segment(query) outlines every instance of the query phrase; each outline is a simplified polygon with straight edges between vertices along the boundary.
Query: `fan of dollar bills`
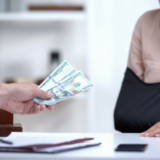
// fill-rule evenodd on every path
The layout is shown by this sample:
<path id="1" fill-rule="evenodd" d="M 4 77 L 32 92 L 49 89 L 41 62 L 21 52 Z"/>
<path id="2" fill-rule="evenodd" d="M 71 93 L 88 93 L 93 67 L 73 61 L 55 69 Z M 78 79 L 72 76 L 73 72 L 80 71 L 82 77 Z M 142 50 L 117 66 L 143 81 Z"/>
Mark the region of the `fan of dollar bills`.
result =
<path id="1" fill-rule="evenodd" d="M 94 85 L 88 80 L 87 80 L 81 71 L 77 71 L 74 67 L 65 60 L 40 84 L 38 88 L 45 91 L 50 92 L 54 95 L 53 96 L 52 98 L 48 100 L 44 100 L 37 97 L 38 98 L 34 98 L 34 101 L 39 104 L 52 105 L 64 100 L 72 97 L 79 93 L 84 91 L 92 87 Z"/>

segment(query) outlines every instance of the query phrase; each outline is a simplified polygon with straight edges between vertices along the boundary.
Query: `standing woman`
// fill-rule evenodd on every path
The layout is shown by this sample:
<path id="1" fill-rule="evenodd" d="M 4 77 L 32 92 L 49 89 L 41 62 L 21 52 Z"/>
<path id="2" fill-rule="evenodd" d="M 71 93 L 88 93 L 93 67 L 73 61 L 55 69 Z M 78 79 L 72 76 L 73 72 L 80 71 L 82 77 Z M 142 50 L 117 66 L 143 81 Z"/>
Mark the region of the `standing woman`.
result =
<path id="1" fill-rule="evenodd" d="M 160 9 L 156 10 L 150 11 L 141 16 L 136 24 L 132 39 L 129 56 L 128 63 L 121 89 L 117 102 L 114 114 L 114 120 L 116 129 L 122 132 L 130 132 L 141 133 L 141 136 L 149 137 L 152 136 L 160 137 Z"/>

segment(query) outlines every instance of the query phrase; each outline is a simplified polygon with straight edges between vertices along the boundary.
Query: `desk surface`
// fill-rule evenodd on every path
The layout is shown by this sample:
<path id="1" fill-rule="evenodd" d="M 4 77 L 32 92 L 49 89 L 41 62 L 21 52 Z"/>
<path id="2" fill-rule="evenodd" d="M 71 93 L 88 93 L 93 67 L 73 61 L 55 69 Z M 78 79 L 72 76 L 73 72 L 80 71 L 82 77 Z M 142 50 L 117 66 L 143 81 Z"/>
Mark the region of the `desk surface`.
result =
<path id="1" fill-rule="evenodd" d="M 139 134 L 119 134 L 121 133 L 113 134 L 110 133 L 106 134 L 95 134 L 89 133 L 85 134 L 76 134 L 78 136 L 84 136 L 95 137 L 95 139 L 102 142 L 101 146 L 97 146 L 89 148 L 82 149 L 65 152 L 61 153 L 53 154 L 33 154 L 20 153 L 22 154 L 14 153 L 0 153 L 0 159 L 5 160 L 22 160 L 20 159 L 27 160 L 78 160 L 107 160 L 136 160 L 134 159 L 143 160 L 141 159 L 150 160 L 155 160 L 160 159 L 160 138 L 153 137 L 149 138 L 140 137 Z M 138 153 L 134 152 L 115 152 L 114 149 L 121 143 L 146 143 L 149 145 L 146 151 L 144 152 Z M 63 135 L 67 136 L 75 135 L 75 134 L 71 134 L 67 133 L 67 134 L 62 133 L 58 134 L 58 133 L 54 134 L 53 132 L 53 135 Z"/>

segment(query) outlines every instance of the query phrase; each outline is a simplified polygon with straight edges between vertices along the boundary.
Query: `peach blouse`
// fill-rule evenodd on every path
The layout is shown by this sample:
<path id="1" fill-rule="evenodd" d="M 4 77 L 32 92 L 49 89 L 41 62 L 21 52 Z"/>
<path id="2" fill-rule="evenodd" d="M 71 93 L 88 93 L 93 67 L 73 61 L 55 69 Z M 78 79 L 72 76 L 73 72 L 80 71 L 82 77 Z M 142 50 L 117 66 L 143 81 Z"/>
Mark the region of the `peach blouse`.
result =
<path id="1" fill-rule="evenodd" d="M 147 83 L 153 83 L 160 82 L 160 9 L 156 10 L 150 11 L 141 16 L 136 25 L 133 34 L 132 39 L 129 56 L 128 63 L 128 68 L 129 68 L 143 81 Z"/>

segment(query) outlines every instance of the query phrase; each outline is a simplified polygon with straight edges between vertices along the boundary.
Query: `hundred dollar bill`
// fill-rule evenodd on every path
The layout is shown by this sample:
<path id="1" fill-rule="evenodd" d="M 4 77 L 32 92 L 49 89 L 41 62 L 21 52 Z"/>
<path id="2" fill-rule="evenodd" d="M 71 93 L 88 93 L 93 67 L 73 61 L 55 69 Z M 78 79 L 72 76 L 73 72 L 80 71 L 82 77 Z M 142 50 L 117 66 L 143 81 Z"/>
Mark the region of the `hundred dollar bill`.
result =
<path id="1" fill-rule="evenodd" d="M 83 74 L 79 71 L 71 76 L 60 83 L 60 85 L 54 87 L 49 89 L 48 92 L 50 92 L 54 95 L 53 96 L 52 98 L 48 100 L 44 100 L 39 98 L 35 98 L 34 100 L 36 103 L 48 105 L 52 105 L 59 102 L 74 96 L 79 93 L 88 89 L 92 87 L 94 85 L 89 81 L 87 80 Z"/>
<path id="2" fill-rule="evenodd" d="M 57 83 L 63 76 L 66 72 L 72 69 L 75 69 L 71 66 L 73 65 L 70 65 L 66 60 L 62 62 L 49 76 L 42 82 L 38 88 L 45 91 L 49 90 L 51 88 L 57 84 Z"/>
<path id="3" fill-rule="evenodd" d="M 49 89 L 54 87 L 55 86 L 60 85 L 63 80 L 70 77 L 72 75 L 76 73 L 77 71 L 77 70 L 73 68 L 74 69 L 69 69 L 67 72 L 60 76 L 56 77 L 55 78 L 55 79 L 57 83 L 50 83 L 50 86 L 47 82 L 46 84 L 49 86 L 44 88 L 43 89 L 41 88 L 39 89 L 46 91 L 48 91 Z M 46 90 L 46 88 L 50 88 L 48 89 Z"/>
<path id="4" fill-rule="evenodd" d="M 73 75 L 73 74 L 77 73 L 77 70 L 73 68 L 74 69 L 71 69 L 64 74 L 59 78 L 58 85 L 61 85 L 61 81 L 62 82 L 66 79 Z M 52 88 L 52 87 L 51 86 L 51 88 Z"/>

